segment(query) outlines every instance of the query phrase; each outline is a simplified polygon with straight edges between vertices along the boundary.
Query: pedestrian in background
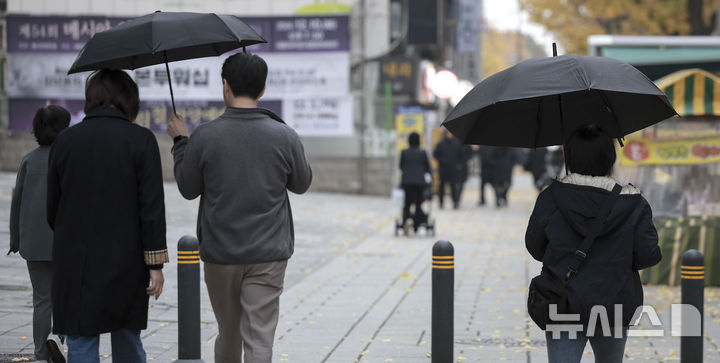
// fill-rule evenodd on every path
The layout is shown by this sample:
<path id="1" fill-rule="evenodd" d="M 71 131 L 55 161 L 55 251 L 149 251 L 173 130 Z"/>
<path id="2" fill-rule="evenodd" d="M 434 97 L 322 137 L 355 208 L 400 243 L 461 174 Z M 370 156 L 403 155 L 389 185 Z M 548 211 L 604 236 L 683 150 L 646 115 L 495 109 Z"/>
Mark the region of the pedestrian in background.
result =
<path id="1" fill-rule="evenodd" d="M 549 162 L 550 154 L 547 147 L 539 147 L 529 151 L 527 158 L 523 164 L 524 170 L 528 171 L 532 174 L 535 187 L 539 192 L 549 185 L 556 175 L 551 175 Z"/>
<path id="2" fill-rule="evenodd" d="M 401 171 L 401 186 L 404 191 L 404 202 L 402 218 L 406 233 L 411 228 L 416 232 L 421 224 L 426 222 L 427 216 L 423 211 L 421 206 L 424 198 L 424 190 L 428 183 L 426 182 L 425 175 L 431 172 L 428 157 L 426 151 L 420 148 L 420 137 L 418 133 L 413 132 L 408 136 L 409 147 L 401 152 L 399 167 Z M 413 214 L 409 213 L 413 207 Z"/>
<path id="3" fill-rule="evenodd" d="M 491 162 L 489 152 L 492 147 L 480 145 L 477 150 L 478 157 L 480 164 L 479 186 L 479 190 L 480 198 L 478 204 L 481 206 L 485 205 L 486 201 L 485 190 L 485 186 L 488 185 L 493 186 L 489 183 L 492 179 L 491 175 L 492 171 Z"/>
<path id="4" fill-rule="evenodd" d="M 32 123 L 32 132 L 39 146 L 23 157 L 19 167 L 10 210 L 10 252 L 19 252 L 26 261 L 33 292 L 33 337 L 35 360 L 40 361 L 65 362 L 65 353 L 60 337 L 51 333 L 52 303 L 51 295 L 53 271 L 52 255 L 53 241 L 53 233 L 47 221 L 46 205 L 48 164 L 50 146 L 60 132 L 69 126 L 71 115 L 66 109 L 55 105 L 48 105 L 37 110 Z"/>
<path id="5" fill-rule="evenodd" d="M 464 185 L 468 178 L 469 174 L 469 168 L 470 168 L 468 164 L 472 157 L 473 153 L 472 147 L 469 145 L 461 145 L 462 155 L 461 160 L 458 167 L 458 174 L 456 180 L 456 190 L 457 194 L 458 206 L 462 198 L 462 194 L 464 190 Z"/>
<path id="6" fill-rule="evenodd" d="M 188 200 L 201 196 L 197 229 L 200 243 L 200 256 L 204 263 L 205 280 L 209 296 L 218 325 L 218 335 L 215 341 L 215 362 L 271 362 L 272 348 L 279 315 L 279 301 L 288 260 L 294 252 L 294 230 L 288 191 L 301 194 L 307 191 L 311 183 L 312 173 L 297 133 L 272 112 L 256 107 L 265 90 L 268 69 L 264 59 L 249 53 L 238 53 L 227 58 L 222 66 L 223 96 L 227 109 L 218 119 L 198 126 L 191 136 L 182 117 L 174 114 L 168 122 L 168 133 L 173 139 L 174 173 L 180 193 Z"/>
<path id="7" fill-rule="evenodd" d="M 512 176 L 513 168 L 519 158 L 517 152 L 514 148 L 493 146 L 489 150 L 486 159 L 487 167 L 490 171 L 489 181 L 492 186 L 495 193 L 497 209 L 508 205 L 508 199 L 507 195 L 512 184 Z"/>
<path id="8" fill-rule="evenodd" d="M 160 297 L 164 281 L 161 268 L 168 260 L 163 185 L 159 151 L 155 136 L 150 130 L 133 123 L 139 111 L 138 87 L 125 71 L 104 69 L 91 75 L 85 89 L 85 119 L 61 133 L 54 142 L 49 157 L 47 204 L 48 223 L 54 230 L 53 262 L 54 272 L 52 293 L 54 333 L 67 335 L 68 359 L 71 363 L 99 362 L 99 334 L 111 332 L 113 362 L 145 362 L 146 358 L 139 332 L 147 327 L 148 309 L 148 296 Z"/>
<path id="9" fill-rule="evenodd" d="M 570 175 L 552 182 L 538 197 L 527 228 L 525 239 L 527 249 L 534 259 L 543 262 L 543 271 L 558 281 L 565 281 L 568 310 L 560 313 L 579 314 L 580 320 L 563 324 L 581 324 L 588 330 L 579 332 L 576 337 L 570 337 L 567 331 L 562 331 L 559 337 L 554 337 L 550 331 L 546 332 L 549 362 L 580 362 L 587 342 L 591 344 L 596 362 L 611 363 L 622 362 L 629 323 L 637 307 L 643 304 L 643 291 L 638 271 L 656 265 L 661 259 L 657 233 L 652 221 L 652 210 L 638 189 L 631 185 L 624 186 L 577 272 L 569 275 L 568 268 L 572 263 L 600 208 L 617 183 L 610 175 L 616 158 L 614 142 L 597 126 L 589 125 L 576 130 L 569 138 L 565 147 Z M 614 331 L 616 318 L 622 322 L 622 336 L 607 336 L 597 318 L 595 327 L 588 326 L 590 311 L 597 306 L 603 307 L 607 313 L 611 335 Z M 615 304 L 622 305 L 622 316 L 615 317 Z M 587 333 L 592 327 L 594 334 Z"/>
<path id="10" fill-rule="evenodd" d="M 443 138 L 436 146 L 432 156 L 437 160 L 439 167 L 439 175 L 438 196 L 439 206 L 442 210 L 444 203 L 444 197 L 446 186 L 450 186 L 450 195 L 455 209 L 459 208 L 459 195 L 457 185 L 459 174 L 464 158 L 463 147 L 459 142 L 449 131 L 445 130 Z"/>

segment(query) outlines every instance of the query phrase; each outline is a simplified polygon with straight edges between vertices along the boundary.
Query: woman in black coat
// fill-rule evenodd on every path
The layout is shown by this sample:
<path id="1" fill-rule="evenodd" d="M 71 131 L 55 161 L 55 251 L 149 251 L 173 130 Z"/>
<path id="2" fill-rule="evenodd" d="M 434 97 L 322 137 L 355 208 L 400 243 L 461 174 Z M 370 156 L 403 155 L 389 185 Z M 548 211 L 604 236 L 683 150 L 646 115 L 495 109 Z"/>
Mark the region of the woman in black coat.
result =
<path id="1" fill-rule="evenodd" d="M 63 131 L 53 143 L 49 159 L 47 203 L 48 222 L 54 230 L 53 258 L 54 276 L 52 293 L 54 333 L 67 335 L 69 362 L 98 361 L 98 334 L 112 332 L 113 360 L 117 362 L 145 362 L 145 354 L 138 333 L 147 326 L 148 295 L 159 296 L 163 285 L 162 264 L 168 261 L 163 188 L 158 144 L 152 132 L 133 123 L 139 108 L 138 87 L 124 71 L 105 69 L 91 76 L 86 87 L 85 119 L 79 124 Z"/>
<path id="2" fill-rule="evenodd" d="M 626 330 L 635 311 L 643 302 L 643 291 L 638 271 L 657 264 L 661 259 L 657 233 L 652 221 L 652 212 L 648 203 L 633 185 L 625 185 L 576 274 L 571 277 L 566 288 L 570 314 L 579 314 L 581 321 L 571 321 L 564 324 L 581 324 L 585 329 L 573 340 L 565 330 L 556 338 L 549 330 L 546 334 L 549 362 L 580 362 L 586 342 L 590 342 L 597 362 L 621 362 L 627 337 Z M 601 204 L 617 182 L 609 176 L 616 158 L 614 142 L 593 124 L 579 129 L 571 135 L 565 146 L 568 167 L 571 174 L 550 184 L 538 197 L 526 231 L 526 247 L 534 259 L 543 262 L 543 271 L 562 282 Z M 603 329 L 599 318 L 590 326 L 590 312 L 593 307 L 606 310 L 610 328 L 608 332 Z M 621 316 L 615 316 L 616 305 L 621 307 Z M 618 329 L 621 334 L 615 334 L 618 324 L 623 325 Z"/>
<path id="3" fill-rule="evenodd" d="M 403 221 L 406 231 L 410 228 L 409 221 L 412 221 L 412 227 L 416 233 L 421 224 L 426 222 L 427 216 L 422 210 L 421 205 L 423 201 L 423 191 L 427 184 L 425 178 L 425 174 L 430 172 L 430 167 L 427 152 L 419 147 L 420 143 L 420 138 L 418 133 L 414 132 L 409 135 L 408 142 L 410 147 L 402 151 L 400 158 L 401 182 L 401 186 L 404 191 Z M 411 215 L 410 211 L 411 207 L 415 209 L 411 220 Z"/>

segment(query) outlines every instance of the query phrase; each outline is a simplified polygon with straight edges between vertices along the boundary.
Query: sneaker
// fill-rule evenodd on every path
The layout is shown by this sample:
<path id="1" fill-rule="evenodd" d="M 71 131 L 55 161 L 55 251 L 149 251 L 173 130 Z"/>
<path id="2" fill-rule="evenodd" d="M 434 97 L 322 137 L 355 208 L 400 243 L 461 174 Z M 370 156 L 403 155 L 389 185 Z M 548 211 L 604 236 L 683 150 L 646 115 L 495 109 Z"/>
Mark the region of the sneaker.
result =
<path id="1" fill-rule="evenodd" d="M 65 352 L 63 339 L 59 336 L 55 334 L 50 334 L 47 340 L 47 344 L 50 351 L 50 361 L 53 363 L 66 363 L 67 359 L 66 352 Z"/>

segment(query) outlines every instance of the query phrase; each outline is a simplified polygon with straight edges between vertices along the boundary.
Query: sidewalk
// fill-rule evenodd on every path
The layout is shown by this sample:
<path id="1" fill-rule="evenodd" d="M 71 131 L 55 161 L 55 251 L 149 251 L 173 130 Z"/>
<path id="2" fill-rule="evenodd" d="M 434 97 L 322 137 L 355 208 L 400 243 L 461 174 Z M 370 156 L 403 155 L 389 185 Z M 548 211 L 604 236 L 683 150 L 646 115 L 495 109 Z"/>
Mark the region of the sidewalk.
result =
<path id="1" fill-rule="evenodd" d="M 536 196 L 527 175 L 518 175 L 511 191 L 509 208 L 477 207 L 477 179 L 468 182 L 460 210 L 438 210 L 435 205 L 432 214 L 436 220 L 436 237 L 393 237 L 394 219 L 400 210 L 389 199 L 349 195 L 314 193 L 291 197 L 296 231 L 296 251 L 288 266 L 274 351 L 274 362 L 430 362 L 431 248 L 436 240 L 447 239 L 455 246 L 455 357 L 458 362 L 547 362 L 544 335 L 526 316 L 526 290 L 530 279 L 539 272 L 540 264 L 531 260 L 524 248 L 524 230 Z M 0 251 L 3 255 L 0 265 L 0 362 L 32 358 L 31 309 L 31 290 L 24 261 L 18 255 L 4 256 L 7 247 L 10 192 L 15 176 L 11 173 L 0 173 Z M 149 328 L 143 332 L 143 341 L 150 361 L 170 362 L 177 358 L 177 284 L 176 265 L 172 263 L 165 266 L 166 288 L 160 300 L 151 302 Z M 180 199 L 175 185 L 169 182 L 165 186 L 167 207 L 168 239 L 172 262 L 176 261 L 176 243 L 183 234 L 194 234 L 197 202 Z M 629 338 L 625 361 L 656 362 L 679 360 L 679 338 L 665 337 Z M 720 289 L 708 288 L 705 293 L 705 362 L 720 362 Z M 205 362 L 213 362 L 213 343 L 217 328 L 203 283 L 202 289 L 202 357 Z M 671 303 L 680 303 L 679 288 L 646 286 L 646 303 L 655 307 L 664 321 Z M 109 337 L 103 336 L 101 343 L 102 362 L 111 362 Z M 594 362 L 589 345 L 583 362 Z"/>

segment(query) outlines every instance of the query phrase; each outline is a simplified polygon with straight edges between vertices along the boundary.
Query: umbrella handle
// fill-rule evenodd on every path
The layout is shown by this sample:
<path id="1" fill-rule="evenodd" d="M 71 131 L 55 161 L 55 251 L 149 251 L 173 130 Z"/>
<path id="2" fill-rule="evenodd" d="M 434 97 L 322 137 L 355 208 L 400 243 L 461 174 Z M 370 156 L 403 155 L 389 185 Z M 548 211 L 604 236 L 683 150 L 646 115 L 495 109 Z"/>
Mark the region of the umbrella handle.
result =
<path id="1" fill-rule="evenodd" d="M 163 51 L 165 59 L 166 70 L 167 74 L 168 81 L 171 97 L 172 106 L 173 110 L 173 114 L 176 114 L 176 110 L 174 100 L 173 90 L 172 86 L 171 77 L 168 64 L 166 51 Z"/>

